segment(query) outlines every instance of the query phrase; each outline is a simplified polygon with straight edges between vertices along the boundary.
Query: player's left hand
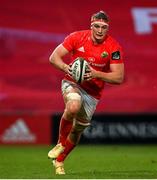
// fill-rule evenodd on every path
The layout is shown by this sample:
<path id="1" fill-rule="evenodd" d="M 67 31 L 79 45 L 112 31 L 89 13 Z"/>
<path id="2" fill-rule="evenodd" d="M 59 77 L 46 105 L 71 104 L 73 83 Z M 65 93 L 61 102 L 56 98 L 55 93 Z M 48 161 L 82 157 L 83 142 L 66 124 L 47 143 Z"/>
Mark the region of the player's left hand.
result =
<path id="1" fill-rule="evenodd" d="M 84 80 L 87 81 L 88 81 L 92 79 L 91 67 L 89 65 L 88 69 L 87 69 L 85 74 L 84 75 Z"/>
<path id="2" fill-rule="evenodd" d="M 96 77 L 97 71 L 90 66 L 89 67 L 89 68 L 87 72 L 88 73 L 85 73 L 84 77 L 86 81 L 92 80 L 91 79 Z"/>

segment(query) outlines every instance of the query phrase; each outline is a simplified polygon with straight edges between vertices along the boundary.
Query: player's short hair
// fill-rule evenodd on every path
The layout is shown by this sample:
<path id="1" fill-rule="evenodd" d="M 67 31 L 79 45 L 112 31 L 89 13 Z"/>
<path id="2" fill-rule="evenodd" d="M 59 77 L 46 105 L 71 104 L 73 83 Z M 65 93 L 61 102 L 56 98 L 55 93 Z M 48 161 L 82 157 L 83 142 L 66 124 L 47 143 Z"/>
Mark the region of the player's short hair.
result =
<path id="1" fill-rule="evenodd" d="M 100 11 L 96 13 L 91 16 L 91 22 L 95 21 L 96 20 L 102 20 L 107 23 L 109 22 L 109 17 L 106 12 L 105 12 L 101 10 L 102 11 Z"/>

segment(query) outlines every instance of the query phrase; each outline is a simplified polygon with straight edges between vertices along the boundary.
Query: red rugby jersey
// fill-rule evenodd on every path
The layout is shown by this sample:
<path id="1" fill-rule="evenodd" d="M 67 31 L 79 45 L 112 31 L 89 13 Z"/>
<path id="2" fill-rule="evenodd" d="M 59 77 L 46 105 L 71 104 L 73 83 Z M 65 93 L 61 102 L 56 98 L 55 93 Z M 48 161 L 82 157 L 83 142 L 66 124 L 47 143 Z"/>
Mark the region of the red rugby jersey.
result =
<path id="1" fill-rule="evenodd" d="M 107 35 L 104 42 L 100 44 L 95 45 L 92 40 L 91 37 L 91 30 L 83 30 L 85 31 L 80 31 L 72 33 L 68 36 L 67 36 L 62 44 L 71 54 L 72 60 L 71 62 L 77 58 L 78 57 L 83 57 L 90 65 L 93 68 L 100 71 L 107 72 L 109 71 L 109 66 L 110 64 L 119 63 L 123 63 L 122 55 L 122 51 L 121 47 L 117 41 L 111 37 L 112 36 Z M 103 80 L 96 78 L 94 78 L 89 81 L 85 81 L 81 84 L 79 84 L 86 92 L 97 99 L 100 99 L 104 86 L 105 82 Z M 73 79 L 66 74 L 64 78 L 68 80 L 73 81 Z"/>

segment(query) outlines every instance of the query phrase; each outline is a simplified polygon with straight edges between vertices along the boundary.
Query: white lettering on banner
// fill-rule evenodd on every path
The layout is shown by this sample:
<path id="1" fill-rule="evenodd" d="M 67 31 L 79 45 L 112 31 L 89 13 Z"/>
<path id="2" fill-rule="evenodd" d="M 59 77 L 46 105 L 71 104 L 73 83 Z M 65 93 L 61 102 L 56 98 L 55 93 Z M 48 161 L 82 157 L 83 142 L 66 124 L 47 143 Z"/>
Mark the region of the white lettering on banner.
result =
<path id="1" fill-rule="evenodd" d="M 36 140 L 36 136 L 30 132 L 30 131 L 27 125 L 23 119 L 18 119 L 18 120 L 7 129 L 6 129 L 1 137 L 2 142 L 7 143 L 22 143 L 20 142 L 27 143 L 34 143 Z"/>
<path id="2" fill-rule="evenodd" d="M 149 34 L 153 32 L 152 27 L 153 24 L 157 24 L 157 8 L 133 8 L 132 11 L 132 15 L 134 20 L 135 30 L 137 34 Z"/>
<path id="3" fill-rule="evenodd" d="M 93 121 L 92 126 L 90 126 L 83 132 L 83 136 L 86 138 L 91 139 L 96 139 L 96 138 L 100 139 L 113 138 L 111 139 L 122 138 L 128 138 L 132 137 L 141 138 L 156 138 L 157 136 L 157 123 L 151 123 L 153 122 L 148 123 L 142 122 L 144 123 L 125 123 L 121 122 L 113 123 L 109 123 L 97 122 Z"/>

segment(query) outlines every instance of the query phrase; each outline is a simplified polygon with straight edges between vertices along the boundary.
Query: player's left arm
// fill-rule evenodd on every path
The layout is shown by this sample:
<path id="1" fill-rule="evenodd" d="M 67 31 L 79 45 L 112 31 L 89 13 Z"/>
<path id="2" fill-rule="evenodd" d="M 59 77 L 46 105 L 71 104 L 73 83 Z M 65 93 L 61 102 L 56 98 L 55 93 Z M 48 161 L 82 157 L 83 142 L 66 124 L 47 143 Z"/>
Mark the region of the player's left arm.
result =
<path id="1" fill-rule="evenodd" d="M 98 71 L 92 68 L 90 68 L 91 70 L 91 78 L 98 78 L 103 80 L 109 83 L 117 83 L 119 84 L 123 82 L 124 78 L 124 63 L 117 63 L 115 64 L 110 64 L 110 72 L 104 72 Z"/>

